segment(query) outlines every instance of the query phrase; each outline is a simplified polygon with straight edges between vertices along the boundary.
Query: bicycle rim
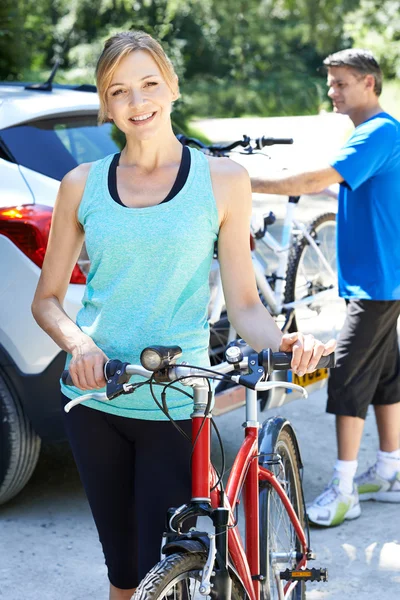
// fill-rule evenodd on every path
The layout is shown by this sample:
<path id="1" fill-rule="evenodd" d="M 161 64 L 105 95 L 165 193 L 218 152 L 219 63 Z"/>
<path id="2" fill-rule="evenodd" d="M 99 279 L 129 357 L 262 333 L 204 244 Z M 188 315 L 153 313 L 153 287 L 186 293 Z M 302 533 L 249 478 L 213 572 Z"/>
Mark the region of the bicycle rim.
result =
<path id="1" fill-rule="evenodd" d="M 296 553 L 301 550 L 300 545 L 293 526 L 281 500 L 271 485 L 264 483 L 260 489 L 260 560 L 261 574 L 266 578 L 261 587 L 261 600 L 282 600 L 286 582 L 279 580 L 279 573 L 288 569 L 293 569 L 297 567 Z M 273 472 L 284 487 L 302 526 L 304 526 L 304 508 L 301 491 L 301 482 L 299 470 L 299 464 L 292 432 L 284 428 L 280 433 L 273 452 L 280 456 L 281 464 L 277 465 L 265 465 Z M 305 582 L 298 582 L 284 600 L 303 600 L 305 596 Z"/>
<path id="2" fill-rule="evenodd" d="M 292 254 L 288 269 L 288 274 L 286 302 L 297 301 L 307 298 L 311 300 L 309 304 L 296 307 L 291 329 L 313 334 L 317 337 L 326 340 L 332 337 L 336 338 L 342 328 L 345 317 L 346 309 L 344 300 L 338 296 L 337 283 L 336 244 L 336 219 L 332 212 L 317 218 L 310 226 L 308 231 L 315 242 L 320 253 L 304 238 L 300 241 Z M 333 273 L 325 265 L 323 257 L 329 265 Z"/>
<path id="3" fill-rule="evenodd" d="M 141 582 L 134 595 L 134 600 L 202 600 L 206 599 L 217 600 L 216 596 L 211 590 L 210 595 L 202 595 L 199 590 L 201 582 L 201 576 L 206 560 L 206 554 L 192 553 L 190 554 L 174 554 L 169 556 L 156 565 Z M 235 579 L 232 583 L 232 600 L 247 600 L 248 596 L 238 582 Z"/>

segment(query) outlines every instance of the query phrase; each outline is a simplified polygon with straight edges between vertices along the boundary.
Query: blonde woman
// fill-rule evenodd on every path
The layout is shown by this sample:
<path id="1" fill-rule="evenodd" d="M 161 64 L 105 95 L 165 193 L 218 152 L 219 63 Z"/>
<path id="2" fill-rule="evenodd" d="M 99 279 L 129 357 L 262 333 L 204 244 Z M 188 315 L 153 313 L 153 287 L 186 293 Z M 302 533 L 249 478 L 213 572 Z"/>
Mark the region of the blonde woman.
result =
<path id="1" fill-rule="evenodd" d="M 104 386 L 103 366 L 108 357 L 137 364 L 141 349 L 150 344 L 180 344 L 185 359 L 194 364 L 208 364 L 208 343 L 207 308 L 209 291 L 208 278 L 214 243 L 218 239 L 221 270 L 229 317 L 237 331 L 255 349 L 293 350 L 293 369 L 301 374 L 314 369 L 320 357 L 333 351 L 334 341 L 325 345 L 312 337 L 295 334 L 283 336 L 258 297 L 250 258 L 248 236 L 251 211 L 251 188 L 246 170 L 227 159 L 214 159 L 182 146 L 173 134 L 170 116 L 173 102 L 179 97 L 178 77 L 160 45 L 148 34 L 130 31 L 117 34 L 107 41 L 97 64 L 97 85 L 101 102 L 99 122 L 112 121 L 126 135 L 126 145 L 121 153 L 76 168 L 63 178 L 56 204 L 46 258 L 32 308 L 36 321 L 68 355 L 67 363 L 75 387 L 62 386 L 63 402 Z M 166 508 L 184 503 L 190 496 L 189 459 L 191 447 L 157 408 L 145 386 L 130 396 L 110 402 L 87 401 L 65 416 L 66 429 L 104 551 L 110 585 L 110 600 L 130 599 L 139 581 L 158 560 Z M 82 307 L 74 324 L 61 308 L 70 276 L 85 238 L 91 265 Z M 191 405 L 188 397 L 173 391 L 167 396 L 171 414 L 189 434 Z"/>

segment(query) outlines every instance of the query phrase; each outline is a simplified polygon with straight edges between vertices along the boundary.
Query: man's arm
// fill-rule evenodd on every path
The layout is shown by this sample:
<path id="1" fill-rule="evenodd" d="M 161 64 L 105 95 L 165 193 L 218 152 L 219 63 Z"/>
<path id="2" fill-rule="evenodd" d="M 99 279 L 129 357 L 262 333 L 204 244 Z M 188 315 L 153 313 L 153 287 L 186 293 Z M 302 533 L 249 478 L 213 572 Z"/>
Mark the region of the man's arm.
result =
<path id="1" fill-rule="evenodd" d="M 325 188 L 333 184 L 344 182 L 343 177 L 333 167 L 329 166 L 321 169 L 295 174 L 289 174 L 285 172 L 273 179 L 257 177 L 251 178 L 252 192 L 261 193 L 285 195 L 296 195 L 316 193 L 320 192 Z"/>

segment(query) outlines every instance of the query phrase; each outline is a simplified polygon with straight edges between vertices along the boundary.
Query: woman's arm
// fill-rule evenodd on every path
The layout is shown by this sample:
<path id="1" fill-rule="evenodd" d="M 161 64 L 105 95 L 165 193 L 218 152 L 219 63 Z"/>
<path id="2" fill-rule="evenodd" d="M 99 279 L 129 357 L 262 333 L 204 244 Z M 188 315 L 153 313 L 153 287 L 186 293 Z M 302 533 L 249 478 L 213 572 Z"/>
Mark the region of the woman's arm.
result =
<path id="1" fill-rule="evenodd" d="M 299 333 L 283 335 L 268 311 L 259 300 L 251 258 L 249 237 L 252 200 L 250 180 L 246 170 L 228 159 L 216 159 L 210 162 L 213 186 L 220 217 L 220 227 L 218 251 L 223 287 L 229 319 L 240 336 L 257 351 L 269 347 L 275 350 L 293 351 L 292 367 L 299 373 L 314 370 L 321 356 L 331 353 L 336 345 L 334 341 L 324 344 L 310 335 L 303 335 Z"/>
<path id="2" fill-rule="evenodd" d="M 77 218 L 77 213 L 83 193 L 90 164 L 83 164 L 66 175 L 61 183 L 53 214 L 47 250 L 32 307 L 33 316 L 39 325 L 56 343 L 60 348 L 73 355 L 69 368 L 75 385 L 82 389 L 91 389 L 105 385 L 103 366 L 106 358 L 104 354 L 94 343 L 90 337 L 83 333 L 64 311 L 63 303 L 73 268 L 79 256 L 84 239 L 84 234 Z"/>

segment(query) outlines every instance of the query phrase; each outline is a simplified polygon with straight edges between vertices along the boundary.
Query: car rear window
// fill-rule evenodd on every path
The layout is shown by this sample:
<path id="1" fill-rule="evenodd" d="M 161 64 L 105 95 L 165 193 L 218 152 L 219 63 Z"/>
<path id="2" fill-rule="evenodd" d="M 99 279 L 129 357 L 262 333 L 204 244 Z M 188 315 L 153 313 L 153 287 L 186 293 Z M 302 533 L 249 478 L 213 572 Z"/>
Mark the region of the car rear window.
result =
<path id="1" fill-rule="evenodd" d="M 2 143 L 15 159 L 17 163 L 28 168 L 60 181 L 67 172 L 84 162 L 91 162 L 100 159 L 109 154 L 120 152 L 124 141 L 120 133 L 112 123 L 97 125 L 97 114 L 82 116 L 60 117 L 32 122 L 0 130 L 0 136 Z"/>

